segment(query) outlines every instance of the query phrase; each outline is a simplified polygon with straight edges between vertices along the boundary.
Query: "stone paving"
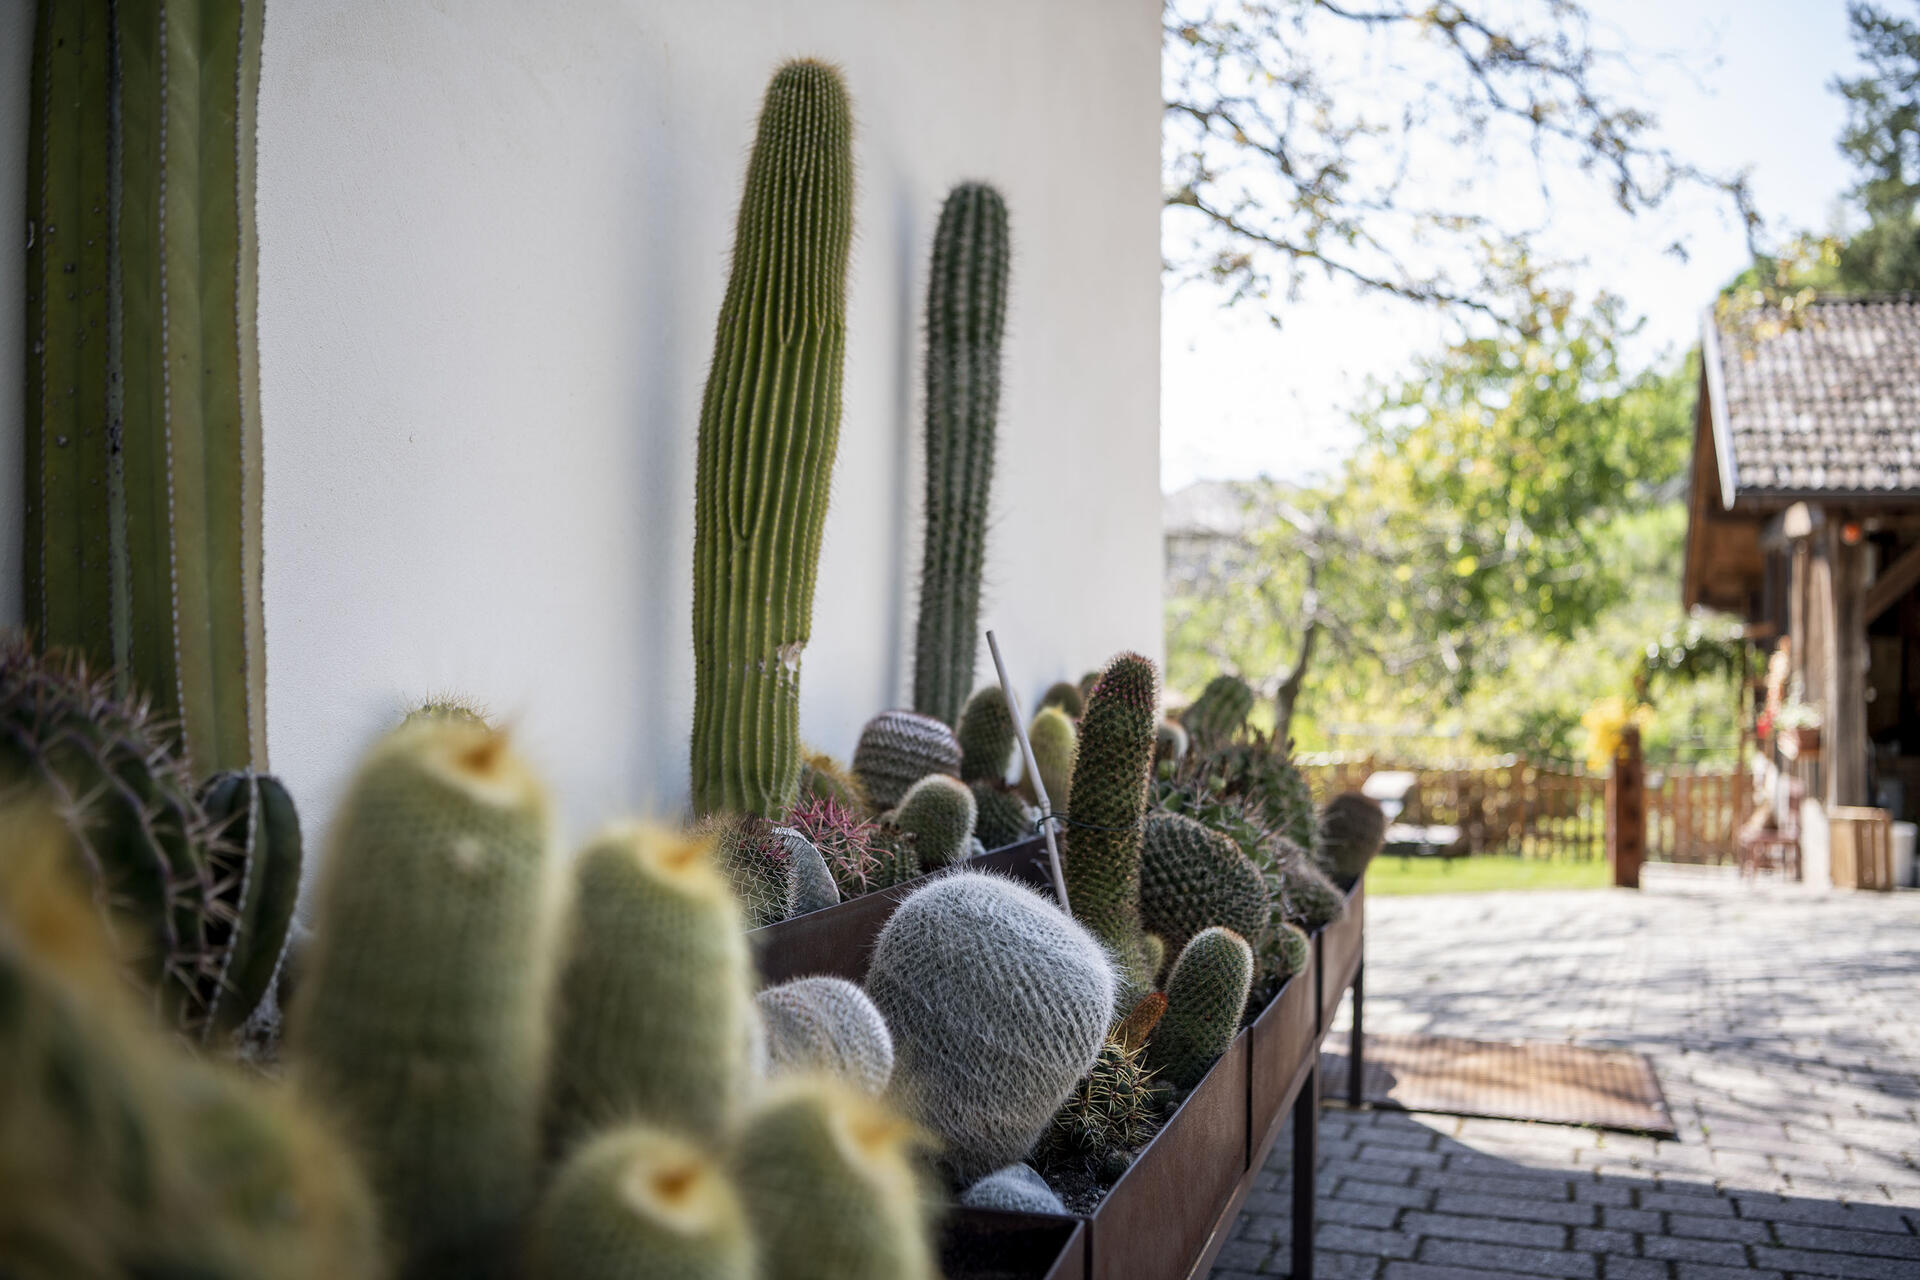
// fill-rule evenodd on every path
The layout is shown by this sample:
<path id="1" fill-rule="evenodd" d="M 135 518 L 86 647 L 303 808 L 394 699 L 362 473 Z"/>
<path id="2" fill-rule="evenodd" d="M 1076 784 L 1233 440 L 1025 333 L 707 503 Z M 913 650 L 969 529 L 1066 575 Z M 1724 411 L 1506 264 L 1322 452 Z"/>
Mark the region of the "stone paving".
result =
<path id="1" fill-rule="evenodd" d="M 1323 1108 L 1316 1276 L 1376 1280 L 1512 1280 L 1515 1275 L 1593 1280 L 1726 1280 L 1920 1277 L 1920 894 L 1818 894 L 1790 885 L 1746 886 L 1718 874 L 1658 866 L 1642 891 L 1458 895 L 1368 901 L 1366 1026 L 1373 1031 L 1572 1041 L 1649 1053 L 1681 1135 L 1677 1142 L 1554 1125 Z M 1283 1134 L 1213 1274 L 1215 1280 L 1288 1274 L 1290 1135 Z"/>

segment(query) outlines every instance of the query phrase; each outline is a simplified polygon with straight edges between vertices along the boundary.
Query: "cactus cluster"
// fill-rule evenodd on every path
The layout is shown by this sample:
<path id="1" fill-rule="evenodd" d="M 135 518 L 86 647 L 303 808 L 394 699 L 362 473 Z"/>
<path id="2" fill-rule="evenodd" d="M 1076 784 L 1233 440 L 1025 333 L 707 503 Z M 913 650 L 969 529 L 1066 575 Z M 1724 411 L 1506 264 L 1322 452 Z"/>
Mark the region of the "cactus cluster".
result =
<path id="1" fill-rule="evenodd" d="M 914 709 L 953 724 L 971 687 L 979 636 L 979 602 L 993 468 L 1010 250 L 1006 207 L 999 193 L 985 183 L 969 182 L 954 187 L 945 201 L 935 234 L 927 294 L 925 392 L 925 529 L 914 669 Z"/>
<path id="2" fill-rule="evenodd" d="M 1176 1088 L 1189 1088 L 1198 1083 L 1213 1063 L 1226 1051 L 1238 1031 L 1249 993 L 1253 969 L 1252 950 L 1244 938 L 1228 929 L 1211 927 L 1195 935 L 1175 959 L 1165 986 L 1166 1011 L 1147 1044 L 1147 1062 Z"/>
<path id="3" fill-rule="evenodd" d="M 1211 750 L 1232 740 L 1244 726 L 1255 702 L 1255 693 L 1239 676 L 1223 673 L 1212 678 L 1201 694 L 1181 716 L 1181 723 L 1201 750 Z"/>
<path id="4" fill-rule="evenodd" d="M 961 749 L 959 775 L 963 781 L 1004 781 L 1016 747 L 1016 725 L 1004 691 L 996 684 L 978 689 L 968 700 L 959 718 L 957 736 Z"/>
<path id="5" fill-rule="evenodd" d="M 1002 784 L 981 780 L 971 784 L 976 810 L 975 834 L 985 848 L 991 850 L 1015 843 L 1036 833 L 1038 812 L 1025 801 L 1017 791 Z"/>
<path id="6" fill-rule="evenodd" d="M 911 842 L 869 821 L 827 797 L 799 803 L 786 816 L 787 825 L 812 845 L 824 861 L 841 898 L 851 898 L 899 884 L 922 873 Z"/>
<path id="7" fill-rule="evenodd" d="M 1377 802 L 1360 793 L 1346 792 L 1332 798 L 1322 810 L 1314 856 L 1319 865 L 1332 876 L 1350 883 L 1363 875 L 1369 862 L 1379 853 L 1384 841 L 1387 825 L 1385 814 Z"/>
<path id="8" fill-rule="evenodd" d="M 1128 652 L 1115 657 L 1097 686 L 1079 727 L 1079 746 L 1073 774 L 1064 870 L 1069 901 L 1075 914 L 1110 950 L 1132 982 L 1143 987 L 1151 983 L 1141 938 L 1140 908 L 1142 820 L 1145 815 L 1157 717 L 1158 680 L 1152 661 Z"/>
<path id="9" fill-rule="evenodd" d="M 1272 913 L 1272 900 L 1262 872 L 1226 837 L 1183 815 L 1159 813 L 1149 816 L 1142 827 L 1141 920 L 1144 927 L 1161 938 L 1166 948 L 1178 952 L 1192 936 L 1211 925 L 1223 926 L 1249 938 L 1258 937 L 1268 926 Z"/>
<path id="10" fill-rule="evenodd" d="M 883 1095 L 893 1073 L 894 1051 L 890 1030 L 878 1009 L 860 987 L 844 979 L 829 976 L 804 977 L 761 991 L 754 1000 L 764 1029 L 767 1073 L 772 1077 L 809 1072 L 828 1073 L 869 1096 Z"/>
<path id="11" fill-rule="evenodd" d="M 893 1032 L 896 1060 L 889 1096 L 915 1121 L 940 1140 L 942 1169 L 959 1187 L 1028 1155 L 1075 1084 L 1092 1067 L 1112 1016 L 1116 985 L 1110 961 L 1093 936 L 1046 898 L 1008 879 L 975 872 L 958 872 L 933 879 L 902 902 L 876 940 L 866 988 Z"/>
<path id="12" fill-rule="evenodd" d="M 891 825 L 911 839 L 914 856 L 922 871 L 933 871 L 952 864 L 970 855 L 977 817 L 977 808 L 973 791 L 962 782 L 943 774 L 931 774 L 914 783 L 888 818 Z"/>
<path id="13" fill-rule="evenodd" d="M 952 729 L 938 719 L 903 710 L 892 710 L 875 715 L 863 728 L 853 758 L 853 768 L 871 804 L 882 811 L 894 808 L 914 783 L 931 774 L 960 775 L 961 747 Z"/>
<path id="14" fill-rule="evenodd" d="M 798 705 L 801 656 L 809 639 L 819 552 L 839 429 L 846 321 L 846 277 L 853 221 L 852 118 L 839 72 L 820 62 L 797 60 L 780 68 L 768 88 L 740 202 L 730 278 L 720 311 L 697 437 L 693 632 L 695 687 L 691 766 L 694 811 L 776 815 L 794 799 L 799 774 Z"/>

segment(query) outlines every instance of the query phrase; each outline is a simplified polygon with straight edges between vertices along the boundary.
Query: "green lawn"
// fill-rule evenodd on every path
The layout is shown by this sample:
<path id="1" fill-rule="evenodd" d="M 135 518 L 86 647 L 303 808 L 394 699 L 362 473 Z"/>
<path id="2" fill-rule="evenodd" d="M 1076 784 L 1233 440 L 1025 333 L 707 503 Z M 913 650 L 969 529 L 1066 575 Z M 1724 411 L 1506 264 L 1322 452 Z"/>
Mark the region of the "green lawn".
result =
<path id="1" fill-rule="evenodd" d="M 1382 855 L 1369 864 L 1366 881 L 1368 895 L 1404 895 L 1505 890 L 1594 889 L 1606 887 L 1610 881 L 1608 864 L 1599 858 L 1581 862 L 1489 855 L 1451 859 Z"/>

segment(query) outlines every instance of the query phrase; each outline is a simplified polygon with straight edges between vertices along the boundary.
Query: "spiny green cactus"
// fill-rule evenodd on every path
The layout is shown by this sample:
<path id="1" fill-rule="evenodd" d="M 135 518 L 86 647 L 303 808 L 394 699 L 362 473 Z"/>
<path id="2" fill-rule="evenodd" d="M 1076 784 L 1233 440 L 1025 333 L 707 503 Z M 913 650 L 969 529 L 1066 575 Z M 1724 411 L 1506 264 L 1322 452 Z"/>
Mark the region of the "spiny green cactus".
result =
<path id="1" fill-rule="evenodd" d="M 292 800 L 278 779 L 244 770 L 215 775 L 202 790 L 202 805 L 219 838 L 212 851 L 212 866 L 234 886 L 224 897 L 232 911 L 220 913 L 210 931 L 211 941 L 223 955 L 223 971 L 210 1013 L 211 1032 L 217 1035 L 238 1029 L 253 1012 L 273 982 L 284 953 L 299 888 L 303 858 L 300 822 Z"/>
<path id="2" fill-rule="evenodd" d="M 822 62 L 796 60 L 779 69 L 767 90 L 739 210 L 732 269 L 720 313 L 698 434 L 694 572 L 695 697 L 691 768 L 694 809 L 775 816 L 794 798 L 799 771 L 798 706 L 800 661 L 809 637 L 818 558 L 839 428 L 846 320 L 846 275 L 853 219 L 852 123 L 849 101 L 838 71 Z"/>
<path id="3" fill-rule="evenodd" d="M 1190 740 L 1186 729 L 1174 721 L 1162 720 L 1156 728 L 1155 766 L 1166 764 L 1177 767 L 1186 757 L 1190 747 Z"/>
<path id="4" fill-rule="evenodd" d="M 110 681 L 90 675 L 83 661 L 60 654 L 34 655 L 22 635 L 0 635 L 0 800 L 42 798 L 62 820 L 78 861 L 93 876 L 93 892 L 128 964 L 151 992 L 161 1020 L 199 1036 L 209 1028 L 232 935 L 220 936 L 235 906 L 222 896 L 239 888 L 238 879 L 219 874 L 210 853 L 216 839 L 185 768 L 143 702 L 116 696 Z"/>
<path id="5" fill-rule="evenodd" d="M 1293 923 L 1282 921 L 1272 928 L 1275 940 L 1271 950 L 1272 957 L 1266 966 L 1272 979 L 1283 980 L 1304 970 L 1308 961 L 1310 941 L 1306 933 Z"/>
<path id="6" fill-rule="evenodd" d="M 498 733 L 466 722 L 421 720 L 395 728 L 365 759 L 340 806 L 319 883 L 312 944 L 304 954 L 289 1026 L 289 1054 L 318 1100 L 341 1118 L 363 1157 L 408 1274 L 496 1275 L 510 1263 L 512 1237 L 533 1196 L 547 1042 L 554 862 L 546 791 Z"/>
<path id="7" fill-rule="evenodd" d="M 491 718 L 483 705 L 474 700 L 458 694 L 436 694 L 430 696 L 406 713 L 405 719 L 449 719 L 471 723 L 486 727 L 493 727 Z"/>
<path id="8" fill-rule="evenodd" d="M 1163 993 L 1154 991 L 1140 998 L 1129 1013 L 1116 1023 L 1109 1035 L 1109 1039 L 1129 1049 L 1142 1049 L 1165 1013 L 1167 1001 Z"/>
<path id="9" fill-rule="evenodd" d="M 636 824 L 612 827 L 578 856 L 567 953 L 559 987 L 552 1089 L 555 1132 L 563 1146 L 612 1121 L 637 1117 L 716 1141 L 732 1131 L 751 1064 L 753 970 L 736 903 L 707 838 Z"/>
<path id="10" fill-rule="evenodd" d="M 774 834 L 775 827 L 763 818 L 720 815 L 708 818 L 698 826 L 702 835 L 713 840 L 719 865 L 729 881 L 742 910 L 746 928 L 758 928 L 784 920 L 796 913 L 797 870 L 786 842 Z"/>
<path id="11" fill-rule="evenodd" d="M 256 322 L 255 129 L 262 23 L 244 0 L 205 0 L 186 13 L 163 6 L 41 0 L 33 63 L 27 289 L 28 328 L 25 618 L 42 644 L 75 647 L 102 669 L 114 664 L 177 725 L 189 758 L 204 770 L 244 767 L 265 760 L 265 659 L 261 596 L 261 437 Z"/>
<path id="12" fill-rule="evenodd" d="M 1181 723 L 1204 750 L 1229 742 L 1244 725 L 1256 701 L 1253 689 L 1239 676 L 1223 673 L 1212 678 L 1201 694 L 1181 716 Z"/>
<path id="13" fill-rule="evenodd" d="M 982 780 L 970 784 L 977 812 L 975 833 L 985 848 L 991 850 L 1015 843 L 1035 833 L 1037 813 L 1026 804 L 1017 792 L 1002 784 Z"/>
<path id="14" fill-rule="evenodd" d="M 964 1207 L 1063 1216 L 1068 1212 L 1059 1197 L 1036 1171 L 1026 1164 L 1011 1164 L 975 1182 L 958 1196 L 958 1203 Z"/>
<path id="15" fill-rule="evenodd" d="M 931 774 L 959 775 L 962 751 L 953 731 L 944 722 L 905 710 L 889 710 L 876 715 L 863 727 L 853 758 L 853 768 L 871 804 L 882 811 L 894 808 L 914 783 Z"/>
<path id="16" fill-rule="evenodd" d="M 814 1071 L 830 1074 L 870 1096 L 882 1095 L 892 1076 L 894 1052 L 890 1030 L 878 1009 L 859 986 L 838 977 L 818 976 L 797 979 L 762 991 L 754 999 L 764 1027 L 768 1075 L 777 1076 Z"/>
<path id="17" fill-rule="evenodd" d="M 935 774 L 923 778 L 911 787 L 891 815 L 892 825 L 912 837 L 914 851 L 923 871 L 933 871 L 960 860 L 969 855 L 977 817 L 977 810 L 973 793 L 966 785 L 951 777 Z"/>
<path id="18" fill-rule="evenodd" d="M 1279 900 L 1284 918 L 1300 926 L 1309 933 L 1315 932 L 1343 916 L 1346 898 L 1305 851 L 1285 840 L 1275 840 L 1274 845 L 1275 866 L 1279 881 Z"/>
<path id="19" fill-rule="evenodd" d="M 1137 985 L 1149 985 L 1141 939 L 1140 896 L 1141 823 L 1145 814 L 1157 716 L 1157 674 L 1150 659 L 1125 652 L 1111 662 L 1095 691 L 1079 727 L 1079 747 L 1073 775 L 1064 868 L 1068 897 L 1074 914 L 1110 949 Z"/>
<path id="20" fill-rule="evenodd" d="M 782 842 L 793 870 L 794 898 L 792 915 L 802 915 L 837 905 L 840 900 L 838 889 L 831 872 L 818 848 L 801 832 L 793 827 L 773 827 L 771 834 Z"/>
<path id="21" fill-rule="evenodd" d="M 1128 1167 L 1136 1150 L 1152 1136 L 1163 1113 L 1154 1071 L 1146 1064 L 1144 1049 L 1109 1038 L 1087 1076 L 1076 1085 L 1053 1120 L 1042 1143 L 1041 1163 L 1048 1168 L 1077 1162 L 1094 1175 L 1110 1182 Z"/>
<path id="22" fill-rule="evenodd" d="M 1147 1045 L 1147 1060 L 1172 1086 L 1185 1089 L 1197 1085 L 1212 1065 L 1227 1050 L 1238 1030 L 1249 992 L 1253 966 L 1252 951 L 1245 939 L 1227 928 L 1211 927 L 1195 935 L 1175 960 L 1166 985 L 1167 1010 Z"/>
<path id="23" fill-rule="evenodd" d="M 1371 860 L 1381 850 L 1387 826 L 1385 814 L 1377 802 L 1360 793 L 1346 792 L 1332 798 L 1322 811 L 1317 843 L 1313 850 L 1316 862 L 1332 876 L 1351 882 L 1362 876 Z"/>
<path id="24" fill-rule="evenodd" d="M 863 816 L 869 813 L 870 805 L 862 787 L 852 771 L 831 756 L 821 752 L 805 752 L 800 773 L 798 799 L 802 801 L 811 798 L 829 798 L 849 811 Z"/>
<path id="25" fill-rule="evenodd" d="M 625 1280 L 636 1277 L 664 1280 L 755 1280 L 755 1253 L 741 1202 L 727 1174 L 706 1153 L 679 1136 L 642 1124 L 619 1126 L 587 1142 L 567 1160 L 542 1198 L 529 1231 L 528 1272 L 531 1280 Z"/>
<path id="26" fill-rule="evenodd" d="M 921 872 L 910 841 L 893 838 L 877 824 L 865 820 L 827 797 L 798 803 L 786 816 L 787 823 L 815 847 L 824 860 L 842 899 L 850 899 L 909 880 Z"/>
<path id="27" fill-rule="evenodd" d="M 1159 934 L 1149 931 L 1142 934 L 1143 954 L 1142 972 L 1146 975 L 1146 984 L 1156 983 L 1166 961 L 1167 947 L 1166 940 Z"/>
<path id="28" fill-rule="evenodd" d="M 1072 779 L 1078 752 L 1078 732 L 1074 720 L 1059 707 L 1044 707 L 1033 717 L 1028 729 L 1029 743 L 1053 813 L 1066 814 L 1070 808 Z M 1023 787 L 1029 801 L 1038 802 L 1038 793 L 1031 773 L 1025 776 Z"/>
<path id="29" fill-rule="evenodd" d="M 1091 691 L 1065 681 L 1059 681 L 1048 687 L 1041 700 L 1040 709 L 1057 708 L 1071 719 L 1078 720 L 1084 712 L 1087 698 Z"/>
<path id="30" fill-rule="evenodd" d="M 934 1280 L 938 1273 L 929 1239 L 913 1128 L 883 1105 L 822 1077 L 802 1077 L 777 1086 L 749 1119 L 734 1155 L 733 1168 L 762 1257 L 760 1275 L 766 1280 Z"/>
<path id="31" fill-rule="evenodd" d="M 1272 913 L 1272 899 L 1260 870 L 1227 838 L 1184 815 L 1160 813 L 1148 816 L 1142 829 L 1141 920 L 1144 927 L 1162 937 L 1165 947 L 1178 952 L 1194 934 L 1211 925 L 1222 925 L 1251 939 L 1266 928 Z"/>
<path id="32" fill-rule="evenodd" d="M 981 687 L 969 698 L 959 718 L 957 735 L 962 751 L 960 777 L 967 782 L 982 781 L 1003 782 L 1017 744 L 1016 726 L 1004 692 L 997 684 Z"/>
<path id="33" fill-rule="evenodd" d="M 1038 893 L 1007 878 L 965 871 L 934 878 L 899 905 L 874 944 L 866 988 L 894 1035 L 896 1062 L 890 1096 L 910 1118 L 941 1140 L 941 1165 L 958 1187 L 1027 1155 L 1068 1093 L 1094 1062 L 1112 1015 L 1115 988 L 1110 959 L 1087 930 Z"/>
<path id="34" fill-rule="evenodd" d="M 1317 819 L 1308 782 L 1288 756 L 1255 731 L 1243 738 L 1198 756 L 1193 768 L 1214 788 L 1231 796 L 1243 796 L 1256 808 L 1262 821 L 1270 828 L 1304 849 L 1311 849 L 1317 835 Z"/>
<path id="35" fill-rule="evenodd" d="M 971 687 L 979 633 L 979 602 L 993 468 L 1009 256 L 1006 206 L 998 192 L 983 183 L 962 183 L 949 192 L 936 229 L 927 298 L 925 531 L 914 674 L 914 710 L 953 724 Z"/>

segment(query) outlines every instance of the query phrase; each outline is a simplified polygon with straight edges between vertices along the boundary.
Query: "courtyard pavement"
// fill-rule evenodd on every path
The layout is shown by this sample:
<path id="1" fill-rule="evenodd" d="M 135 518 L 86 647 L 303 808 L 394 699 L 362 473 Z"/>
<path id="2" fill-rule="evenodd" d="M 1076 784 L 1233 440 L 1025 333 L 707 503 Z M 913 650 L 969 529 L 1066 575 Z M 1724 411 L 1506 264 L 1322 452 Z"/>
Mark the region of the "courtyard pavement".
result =
<path id="1" fill-rule="evenodd" d="M 1366 1027 L 1373 1031 L 1552 1040 L 1640 1050 L 1650 1055 L 1681 1136 L 1672 1142 L 1581 1128 L 1325 1106 L 1322 1113 L 1317 1276 L 1374 1280 L 1513 1280 L 1514 1275 L 1592 1280 L 1754 1280 L 1764 1277 L 1920 1278 L 1920 894 L 1817 893 L 1772 882 L 1750 887 L 1707 870 L 1651 867 L 1644 890 L 1441 896 L 1368 901 Z M 1282 1136 L 1212 1276 L 1217 1280 L 1288 1274 L 1290 1134 Z"/>

